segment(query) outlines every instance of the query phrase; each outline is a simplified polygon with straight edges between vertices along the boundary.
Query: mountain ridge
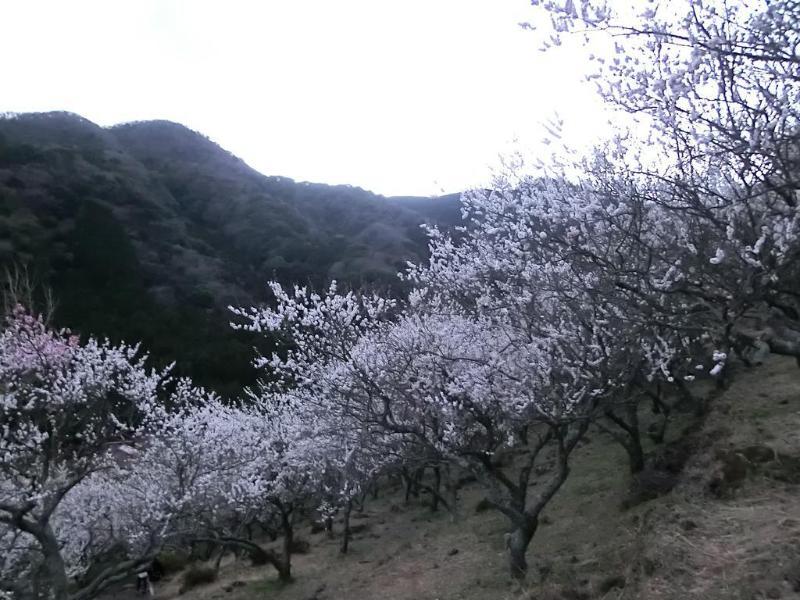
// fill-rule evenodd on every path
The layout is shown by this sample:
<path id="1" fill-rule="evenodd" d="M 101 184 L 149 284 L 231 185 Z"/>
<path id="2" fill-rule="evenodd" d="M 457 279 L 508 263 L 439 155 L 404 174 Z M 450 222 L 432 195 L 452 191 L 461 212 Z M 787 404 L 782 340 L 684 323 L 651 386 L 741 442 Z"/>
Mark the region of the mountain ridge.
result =
<path id="1" fill-rule="evenodd" d="M 270 278 L 320 287 L 335 278 L 352 287 L 398 288 L 397 274 L 409 260 L 425 260 L 427 248 L 423 222 L 449 228 L 461 219 L 458 195 L 429 199 L 409 197 L 386 198 L 353 186 L 298 183 L 286 177 L 263 175 L 200 133 L 170 121 L 133 122 L 104 128 L 70 112 L 17 114 L 0 118 L 0 265 L 24 265 L 53 290 L 59 303 L 55 321 L 90 334 L 144 341 L 159 361 L 178 360 L 178 374 L 190 374 L 206 384 L 242 382 L 253 377 L 243 358 L 252 356 L 251 341 L 227 331 L 227 306 L 266 301 L 265 283 Z M 232 356 L 237 368 L 222 368 L 213 355 Z"/>

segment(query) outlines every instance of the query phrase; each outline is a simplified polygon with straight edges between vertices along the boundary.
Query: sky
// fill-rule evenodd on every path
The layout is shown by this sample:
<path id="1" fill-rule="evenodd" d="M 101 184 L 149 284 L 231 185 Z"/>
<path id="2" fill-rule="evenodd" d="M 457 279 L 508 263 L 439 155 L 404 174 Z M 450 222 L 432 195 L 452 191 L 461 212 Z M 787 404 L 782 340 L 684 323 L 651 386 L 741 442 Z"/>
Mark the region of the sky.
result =
<path id="1" fill-rule="evenodd" d="M 542 54 L 538 37 L 518 24 L 531 18 L 530 0 L 106 0 L 0 0 L 0 56 L 4 57 L 0 89 L 0 112 L 68 110 L 104 126 L 135 120 L 169 119 L 201 132 L 264 174 L 286 176 L 297 180 L 354 185 L 387 195 L 430 195 L 459 191 L 488 181 L 501 156 L 520 149 L 528 153 L 546 152 L 544 123 L 558 114 L 565 123 L 564 138 L 572 144 L 588 144 L 603 133 L 605 121 L 599 101 L 584 80 L 584 55 L 567 46 Z"/>

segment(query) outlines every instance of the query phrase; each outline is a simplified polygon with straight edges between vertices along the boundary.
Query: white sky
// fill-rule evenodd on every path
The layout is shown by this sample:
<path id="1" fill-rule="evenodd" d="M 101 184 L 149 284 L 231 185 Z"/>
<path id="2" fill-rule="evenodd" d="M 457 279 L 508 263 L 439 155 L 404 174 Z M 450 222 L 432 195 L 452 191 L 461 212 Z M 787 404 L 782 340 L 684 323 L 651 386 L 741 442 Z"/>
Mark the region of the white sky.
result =
<path id="1" fill-rule="evenodd" d="M 433 194 L 456 191 L 488 180 L 489 167 L 518 140 L 520 146 L 538 151 L 544 132 L 541 124 L 558 111 L 566 124 L 565 137 L 576 144 L 595 136 L 605 121 L 591 87 L 582 83 L 581 53 L 564 50 L 541 54 L 537 37 L 517 24 L 531 18 L 529 0 L 55 0 L 0 0 L 0 111 L 71 110 L 103 126 L 131 120 L 166 119 L 180 122 L 205 134 L 265 174 L 287 176 L 299 180 L 357 185 L 384 194 Z"/>

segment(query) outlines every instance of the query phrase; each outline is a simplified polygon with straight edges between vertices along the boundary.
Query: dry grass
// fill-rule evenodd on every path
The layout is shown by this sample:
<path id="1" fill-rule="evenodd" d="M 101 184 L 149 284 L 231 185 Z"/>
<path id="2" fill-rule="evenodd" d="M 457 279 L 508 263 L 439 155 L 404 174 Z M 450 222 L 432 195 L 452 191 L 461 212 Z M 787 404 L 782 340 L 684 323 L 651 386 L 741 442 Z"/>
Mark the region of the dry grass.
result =
<path id="1" fill-rule="evenodd" d="M 639 565 L 643 572 L 633 598 L 658 600 L 685 599 L 719 599 L 800 598 L 800 502 L 798 486 L 777 481 L 768 476 L 769 465 L 750 465 L 747 477 L 733 493 L 720 500 L 709 493 L 707 485 L 718 469 L 717 458 L 721 452 L 735 452 L 749 446 L 762 445 L 789 456 L 800 455 L 800 372 L 792 359 L 773 359 L 763 367 L 742 372 L 731 389 L 716 401 L 705 430 L 712 442 L 689 463 L 682 484 L 665 500 L 654 505 L 641 541 L 644 553 Z"/>

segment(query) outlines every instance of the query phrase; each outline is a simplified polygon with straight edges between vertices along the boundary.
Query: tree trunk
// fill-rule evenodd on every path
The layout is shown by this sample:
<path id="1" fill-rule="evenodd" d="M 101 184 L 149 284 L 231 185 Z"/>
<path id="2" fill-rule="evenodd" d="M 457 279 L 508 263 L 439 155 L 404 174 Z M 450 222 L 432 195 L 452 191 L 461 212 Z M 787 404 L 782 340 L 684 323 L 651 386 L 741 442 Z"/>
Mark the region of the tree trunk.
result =
<path id="1" fill-rule="evenodd" d="M 443 484 L 444 492 L 443 499 L 445 497 L 447 509 L 450 515 L 451 522 L 456 522 L 458 519 L 459 500 L 458 496 L 459 486 L 458 480 L 449 464 L 445 463 L 443 466 Z"/>
<path id="2" fill-rule="evenodd" d="M 669 412 L 663 412 L 660 419 L 658 424 L 652 434 L 651 438 L 655 444 L 663 444 L 666 434 L 667 427 L 669 422 Z"/>
<path id="3" fill-rule="evenodd" d="M 40 531 L 37 536 L 43 556 L 43 565 L 52 595 L 53 600 L 67 600 L 69 596 L 68 593 L 68 578 L 66 572 L 66 567 L 61 554 L 59 544 L 52 529 L 49 525 L 45 525 Z"/>
<path id="4" fill-rule="evenodd" d="M 350 535 L 350 517 L 352 509 L 352 502 L 348 501 L 344 509 L 343 518 L 343 522 L 342 541 L 340 551 L 343 555 L 348 552 Z"/>
<path id="5" fill-rule="evenodd" d="M 509 555 L 509 563 L 510 573 L 513 578 L 519 580 L 524 580 L 527 574 L 528 566 L 526 556 L 527 549 L 536 531 L 538 524 L 538 519 L 533 518 L 529 522 L 520 524 L 511 533 L 507 539 L 507 548 Z"/>
<path id="6" fill-rule="evenodd" d="M 642 471 L 645 465 L 644 454 L 639 433 L 638 434 L 638 426 L 634 435 L 632 435 L 629 444 L 626 445 L 626 449 L 629 457 L 629 472 L 634 475 Z"/>
<path id="7" fill-rule="evenodd" d="M 619 428 L 618 430 L 607 427 L 598 421 L 598 426 L 622 446 L 628 455 L 630 474 L 636 474 L 644 468 L 644 452 L 642 447 L 638 416 L 638 403 L 630 399 L 624 407 L 623 416 L 616 414 L 613 409 L 606 410 L 604 414 L 608 420 Z"/>
<path id="8" fill-rule="evenodd" d="M 435 466 L 433 469 L 434 473 L 434 482 L 433 493 L 431 494 L 432 498 L 431 510 L 434 512 L 438 511 L 438 507 L 440 498 L 441 484 L 441 470 L 439 466 Z"/>
<path id="9" fill-rule="evenodd" d="M 372 499 L 376 501 L 379 497 L 379 482 L 377 478 L 372 482 L 371 491 Z"/>
<path id="10" fill-rule="evenodd" d="M 410 503 L 410 499 L 412 495 L 417 495 L 414 490 L 415 485 L 414 476 L 412 473 L 410 473 L 404 468 L 402 472 L 402 477 L 405 484 L 405 495 L 404 502 L 406 505 Z"/>
<path id="11" fill-rule="evenodd" d="M 214 563 L 214 570 L 217 575 L 218 576 L 222 560 L 224 556 L 226 549 L 224 545 L 221 545 L 216 559 Z"/>
<path id="12" fill-rule="evenodd" d="M 280 581 L 287 583 L 292 580 L 291 571 L 291 556 L 293 545 L 293 525 L 291 519 L 291 513 L 282 512 L 281 518 L 284 537 L 283 542 L 283 551 L 281 565 L 279 572 L 279 577 Z"/>

